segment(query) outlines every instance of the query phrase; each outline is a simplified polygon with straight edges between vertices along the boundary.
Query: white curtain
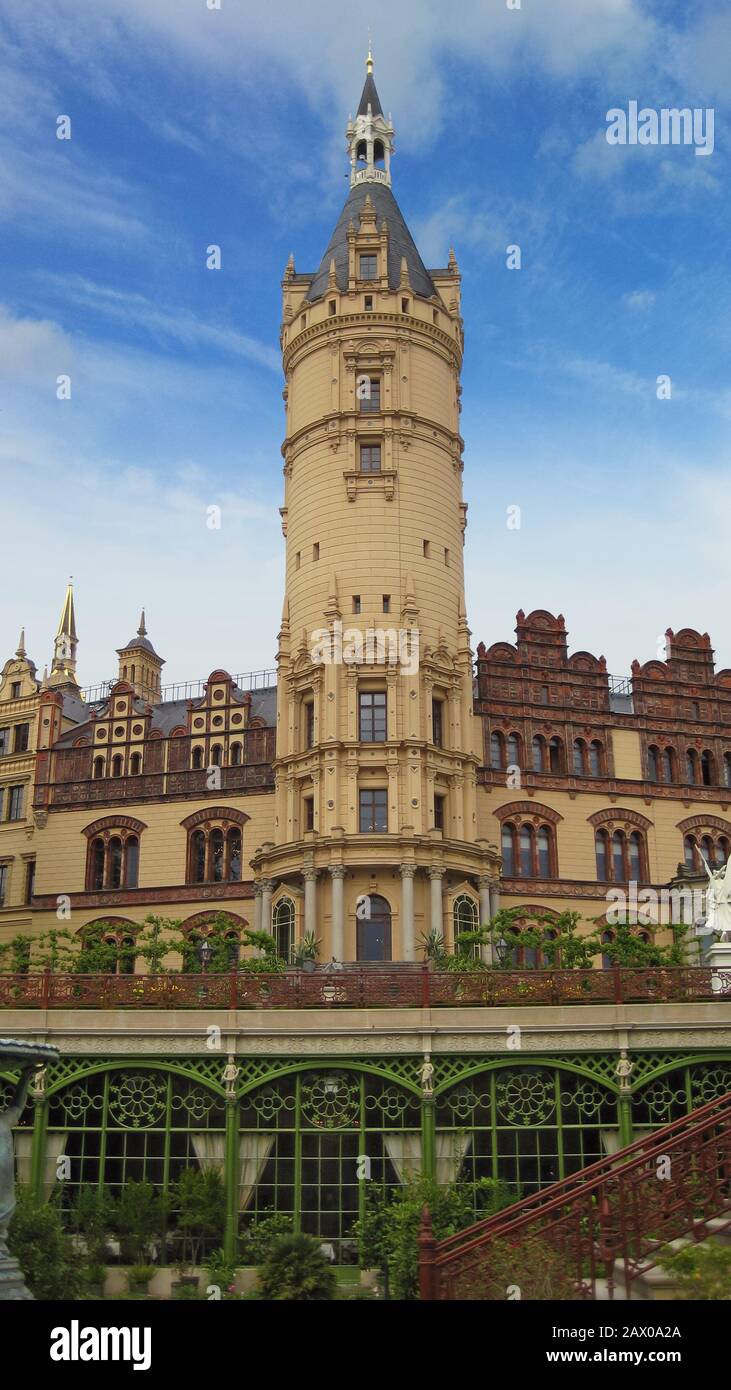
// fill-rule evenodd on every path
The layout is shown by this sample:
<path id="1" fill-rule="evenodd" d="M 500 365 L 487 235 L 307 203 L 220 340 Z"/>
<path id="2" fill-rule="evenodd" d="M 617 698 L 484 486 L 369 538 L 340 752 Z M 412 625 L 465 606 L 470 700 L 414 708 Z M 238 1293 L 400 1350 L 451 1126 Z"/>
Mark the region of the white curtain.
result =
<path id="1" fill-rule="evenodd" d="M 43 1186 L 44 1198 L 47 1203 L 57 1186 L 57 1162 L 64 1154 L 68 1136 L 66 1132 L 58 1131 L 50 1131 L 47 1135 Z"/>
<path id="2" fill-rule="evenodd" d="M 253 1197 L 256 1186 L 260 1180 L 274 1144 L 275 1136 L 262 1133 L 243 1134 L 240 1138 L 239 1156 L 240 1160 L 239 1210 L 243 1212 L 247 1209 Z"/>
<path id="3" fill-rule="evenodd" d="M 449 1132 L 436 1133 L 436 1181 L 441 1186 L 446 1186 L 455 1181 L 459 1174 L 460 1168 L 472 1141 L 471 1134 Z"/>
<path id="4" fill-rule="evenodd" d="M 16 1180 L 18 1184 L 27 1186 L 30 1182 L 31 1174 L 31 1160 L 33 1137 L 33 1130 L 17 1130 L 15 1134 Z"/>
<path id="5" fill-rule="evenodd" d="M 621 1146 L 620 1139 L 620 1134 L 618 1130 L 601 1130 L 600 1133 L 602 1145 L 605 1155 L 612 1156 L 618 1152 Z"/>
<path id="6" fill-rule="evenodd" d="M 422 1169 L 422 1154 L 421 1135 L 417 1133 L 393 1133 L 383 1135 L 388 1155 L 396 1171 L 399 1182 L 403 1183 L 411 1178 L 420 1177 Z"/>
<path id="7" fill-rule="evenodd" d="M 223 1173 L 225 1162 L 225 1135 L 207 1131 L 193 1132 L 191 1138 L 195 1154 L 201 1169 L 204 1170 L 214 1168 Z"/>

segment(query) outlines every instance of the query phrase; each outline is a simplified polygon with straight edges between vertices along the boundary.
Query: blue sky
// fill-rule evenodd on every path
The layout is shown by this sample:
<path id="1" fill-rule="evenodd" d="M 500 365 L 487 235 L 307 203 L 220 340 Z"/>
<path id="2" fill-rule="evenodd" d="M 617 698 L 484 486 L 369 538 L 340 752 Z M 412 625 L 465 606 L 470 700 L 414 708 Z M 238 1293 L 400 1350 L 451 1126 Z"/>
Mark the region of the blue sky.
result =
<path id="1" fill-rule="evenodd" d="M 75 576 L 81 683 L 109 678 L 143 605 L 169 681 L 196 678 L 221 665 L 236 673 L 272 665 L 283 585 L 281 438 L 284 424 L 278 349 L 281 274 L 291 250 L 299 271 L 316 268 L 347 193 L 344 126 L 362 90 L 367 39 L 361 8 L 326 0 L 265 6 L 232 0 L 211 11 L 203 0 L 38 0 L 27 7 L 0 0 L 0 324 L 3 601 L 0 607 L 0 663 L 14 649 L 21 623 L 38 666 L 47 662 L 68 572 Z M 453 243 L 463 273 L 467 350 L 463 380 L 468 607 L 474 642 L 511 639 L 518 607 L 565 613 L 572 647 L 605 654 L 616 675 L 655 655 L 666 627 L 709 630 L 720 667 L 731 666 L 729 428 L 731 420 L 728 124 L 731 12 L 723 0 L 521 0 L 463 0 L 448 23 L 437 0 L 373 0 L 369 8 L 379 93 L 397 128 L 394 191 L 428 265 L 443 265 Z M 609 147 L 605 113 L 632 100 L 649 107 L 713 107 L 715 151 L 699 158 L 692 147 Z M 54 383 L 61 372 L 72 376 L 72 400 L 57 401 Z M 206 270 L 205 248 L 222 247 L 222 270 Z M 507 271 L 505 248 L 518 243 L 523 269 Z M 221 531 L 206 529 L 206 507 L 222 506 Z M 59 114 L 71 116 L 72 140 L 55 138 Z M 507 529 L 506 508 L 521 506 L 521 530 Z M 657 400 L 656 379 L 672 379 L 672 400 Z"/>

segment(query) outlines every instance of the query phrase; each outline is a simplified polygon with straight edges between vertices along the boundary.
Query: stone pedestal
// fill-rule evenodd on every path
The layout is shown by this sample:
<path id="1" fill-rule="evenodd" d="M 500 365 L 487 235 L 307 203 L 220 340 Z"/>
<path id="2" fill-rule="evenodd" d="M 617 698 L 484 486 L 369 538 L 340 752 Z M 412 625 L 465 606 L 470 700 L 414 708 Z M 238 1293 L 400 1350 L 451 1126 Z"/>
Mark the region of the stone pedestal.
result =
<path id="1" fill-rule="evenodd" d="M 26 1286 L 18 1261 L 12 1256 L 0 1253 L 0 1301 L 33 1300 L 33 1296 Z"/>
<path id="2" fill-rule="evenodd" d="M 713 971 L 712 980 L 712 988 L 715 994 L 727 993 L 731 987 L 731 942 L 718 942 L 709 948 L 707 962 Z"/>

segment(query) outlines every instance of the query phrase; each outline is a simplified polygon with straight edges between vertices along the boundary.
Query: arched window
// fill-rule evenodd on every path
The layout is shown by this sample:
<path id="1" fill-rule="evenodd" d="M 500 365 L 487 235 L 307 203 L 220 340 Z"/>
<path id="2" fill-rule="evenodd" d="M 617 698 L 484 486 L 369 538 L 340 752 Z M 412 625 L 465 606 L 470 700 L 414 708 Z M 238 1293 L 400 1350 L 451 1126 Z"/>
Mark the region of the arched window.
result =
<path id="1" fill-rule="evenodd" d="M 272 917 L 272 932 L 275 939 L 278 957 L 290 964 L 292 961 L 294 946 L 295 920 L 295 905 L 291 898 L 282 898 L 274 906 Z"/>
<path id="2" fill-rule="evenodd" d="M 608 929 L 602 933 L 601 940 L 604 945 L 609 945 L 614 942 L 615 937 L 615 933 Z M 602 953 L 602 967 L 604 970 L 613 968 L 613 961 L 610 955 Z"/>
<path id="3" fill-rule="evenodd" d="M 119 778 L 122 776 L 123 764 L 123 759 L 121 754 L 115 754 L 112 760 L 112 778 Z"/>
<path id="4" fill-rule="evenodd" d="M 502 850 L 503 864 L 502 869 L 503 873 L 506 877 L 510 877 L 514 876 L 516 859 L 515 852 L 515 827 L 508 822 L 503 825 L 502 832 Z"/>
<path id="5" fill-rule="evenodd" d="M 240 829 L 236 827 L 229 829 L 227 835 L 228 882 L 240 882 L 241 876 L 242 838 Z"/>
<path id="6" fill-rule="evenodd" d="M 558 773 L 562 771 L 563 761 L 563 745 L 559 738 L 554 736 L 549 742 L 548 748 L 549 758 L 549 765 L 551 773 Z"/>
<path id="7" fill-rule="evenodd" d="M 724 836 L 720 836 L 716 842 L 716 864 L 723 867 L 729 858 L 729 842 L 728 838 Z"/>
<path id="8" fill-rule="evenodd" d="M 520 830 L 519 840 L 520 850 L 520 874 L 525 877 L 529 877 L 533 876 L 533 831 L 531 826 L 523 825 Z"/>
<path id="9" fill-rule="evenodd" d="M 503 736 L 498 732 L 493 732 L 491 736 L 491 769 L 498 770 L 502 769 L 504 765 L 503 746 Z"/>
<path id="10" fill-rule="evenodd" d="M 603 748 L 600 740 L 593 740 L 589 746 L 589 768 L 591 776 L 598 777 L 602 774 Z"/>
<path id="11" fill-rule="evenodd" d="M 234 810 L 219 810 L 206 813 L 197 813 L 182 824 L 188 831 L 188 858 L 187 883 L 210 883 L 241 882 L 243 855 L 243 825 L 246 817 Z"/>
<path id="12" fill-rule="evenodd" d="M 93 775 L 94 779 L 101 779 L 104 775 L 104 757 L 98 756 L 94 759 L 93 770 Z"/>
<path id="13" fill-rule="evenodd" d="M 90 887 L 92 891 L 99 891 L 103 889 L 104 885 L 105 861 L 105 846 L 102 838 L 97 838 L 91 842 L 90 849 L 91 868 L 90 881 Z"/>
<path id="14" fill-rule="evenodd" d="M 220 767 L 222 766 L 223 758 L 223 750 L 221 745 L 217 744 L 212 747 L 210 756 L 211 760 L 211 766 Z"/>
<path id="15" fill-rule="evenodd" d="M 377 963 L 392 960 L 391 933 L 391 911 L 389 902 L 380 895 L 371 894 L 369 899 L 370 903 L 370 917 L 356 920 L 357 960 L 363 962 Z"/>
<path id="16" fill-rule="evenodd" d="M 209 843 L 211 869 L 210 878 L 215 882 L 222 882 L 224 878 L 224 835 L 222 829 L 216 828 L 211 831 Z"/>
<path id="17" fill-rule="evenodd" d="M 710 866 L 714 863 L 715 857 L 715 850 L 714 843 L 711 837 L 707 835 L 702 837 L 700 845 L 701 854 L 706 863 Z"/>
<path id="18" fill-rule="evenodd" d="M 138 751 L 131 755 L 130 764 L 130 775 L 136 776 L 140 774 L 141 768 L 141 755 Z"/>
<path id="19" fill-rule="evenodd" d="M 128 888 L 136 888 L 138 884 L 139 856 L 139 839 L 135 836 L 129 836 L 125 843 L 125 855 L 124 886 Z"/>
<path id="20" fill-rule="evenodd" d="M 140 845 L 140 833 L 145 828 L 142 822 L 128 820 L 126 825 L 116 826 L 113 819 L 109 817 L 105 821 L 97 822 L 85 832 L 88 838 L 86 876 L 86 890 L 93 892 L 114 889 L 138 888 Z"/>
<path id="21" fill-rule="evenodd" d="M 191 865 L 190 880 L 194 883 L 205 883 L 206 838 L 203 830 L 195 830 L 191 837 Z"/>
<path id="22" fill-rule="evenodd" d="M 585 742 L 581 739 L 575 739 L 573 745 L 573 766 L 574 774 L 578 776 L 583 776 L 585 768 Z"/>
<path id="23" fill-rule="evenodd" d="M 701 755 L 701 775 L 703 785 L 709 786 L 715 784 L 715 761 L 712 754 L 709 750 L 704 750 Z"/>
<path id="24" fill-rule="evenodd" d="M 723 772 L 724 786 L 731 787 L 731 753 L 727 752 L 724 754 L 723 765 Z"/>
<path id="25" fill-rule="evenodd" d="M 550 877 L 550 832 L 547 826 L 541 826 L 538 831 L 537 840 L 538 864 L 538 876 L 542 878 Z"/>
<path id="26" fill-rule="evenodd" d="M 684 838 L 684 861 L 685 865 L 688 869 L 693 870 L 697 867 L 697 850 L 695 837 L 687 834 Z"/>
<path id="27" fill-rule="evenodd" d="M 120 888 L 122 881 L 122 839 L 114 835 L 109 842 L 109 881 L 108 886 L 113 889 Z"/>
<path id="28" fill-rule="evenodd" d="M 625 882 L 626 878 L 624 860 L 624 834 L 619 831 L 615 831 L 612 837 L 612 848 L 613 876 L 615 881 Z"/>
<path id="29" fill-rule="evenodd" d="M 193 748 L 192 759 L 192 766 L 193 770 L 201 770 L 203 766 L 203 748 L 199 745 Z"/>
<path id="30" fill-rule="evenodd" d="M 608 879 L 608 838 L 606 830 L 598 829 L 595 835 L 595 847 L 597 878 L 601 882 L 606 882 Z"/>
<path id="31" fill-rule="evenodd" d="M 517 734 L 509 734 L 507 741 L 507 761 L 509 766 L 520 766 L 520 742 Z"/>
<path id="32" fill-rule="evenodd" d="M 641 837 L 639 832 L 635 831 L 629 835 L 629 858 L 630 880 L 638 883 L 642 875 L 641 870 L 642 866 L 641 861 Z"/>
<path id="33" fill-rule="evenodd" d="M 232 766 L 237 766 L 241 765 L 242 757 L 242 745 L 238 742 L 236 742 L 231 745 L 230 754 L 230 761 Z"/>
<path id="34" fill-rule="evenodd" d="M 686 782 L 690 785 L 696 784 L 698 780 L 698 757 L 696 749 L 687 749 L 685 763 L 686 771 Z"/>
<path id="35" fill-rule="evenodd" d="M 539 735 L 532 739 L 532 754 L 533 768 L 534 772 L 539 773 L 544 772 L 546 765 L 546 750 L 545 739 Z"/>
<path id="36" fill-rule="evenodd" d="M 652 745 L 647 749 L 648 767 L 648 780 L 656 783 L 659 779 L 659 751 L 656 746 Z"/>
<path id="37" fill-rule="evenodd" d="M 675 761 L 673 751 L 667 747 L 662 754 L 662 774 L 664 783 L 671 783 L 675 781 L 675 769 L 674 765 Z"/>
<path id="38" fill-rule="evenodd" d="M 455 899 L 453 906 L 453 926 L 455 945 L 461 933 L 479 930 L 479 910 L 477 902 L 467 894 L 462 894 Z M 479 945 L 476 943 L 474 954 L 479 956 Z"/>

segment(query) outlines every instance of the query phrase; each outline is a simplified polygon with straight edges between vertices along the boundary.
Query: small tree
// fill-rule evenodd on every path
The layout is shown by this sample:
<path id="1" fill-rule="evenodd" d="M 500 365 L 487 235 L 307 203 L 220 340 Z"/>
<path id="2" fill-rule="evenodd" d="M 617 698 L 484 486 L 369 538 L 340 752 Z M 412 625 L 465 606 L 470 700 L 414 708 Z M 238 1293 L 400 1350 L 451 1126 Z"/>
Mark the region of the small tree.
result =
<path id="1" fill-rule="evenodd" d="M 78 1299 L 84 1291 L 84 1269 L 63 1226 L 56 1201 L 37 1203 L 28 1189 L 22 1186 L 17 1189 L 17 1205 L 9 1227 L 8 1246 L 11 1254 L 18 1260 L 29 1289 L 38 1300 Z"/>
<path id="2" fill-rule="evenodd" d="M 160 1195 L 150 1182 L 130 1180 L 121 1190 L 117 1208 L 116 1223 L 120 1236 L 121 1255 L 124 1263 L 134 1265 L 145 1263 L 148 1256 L 151 1243 L 160 1236 L 163 1222 L 163 1203 Z"/>
<path id="3" fill-rule="evenodd" d="M 259 1295 L 263 1300 L 280 1301 L 326 1301 L 334 1298 L 337 1284 L 336 1277 L 323 1256 L 318 1239 L 309 1235 L 297 1234 L 280 1238 L 272 1247 L 260 1272 L 258 1286 Z"/>
<path id="4" fill-rule="evenodd" d="M 207 1237 L 222 1239 L 225 1221 L 225 1194 L 221 1174 L 217 1168 L 185 1168 L 174 1186 L 172 1196 L 173 1204 L 178 1210 L 177 1225 L 184 1238 L 184 1248 L 189 1254 L 191 1266 L 198 1265 L 201 1242 Z"/>

